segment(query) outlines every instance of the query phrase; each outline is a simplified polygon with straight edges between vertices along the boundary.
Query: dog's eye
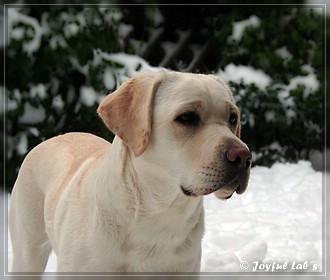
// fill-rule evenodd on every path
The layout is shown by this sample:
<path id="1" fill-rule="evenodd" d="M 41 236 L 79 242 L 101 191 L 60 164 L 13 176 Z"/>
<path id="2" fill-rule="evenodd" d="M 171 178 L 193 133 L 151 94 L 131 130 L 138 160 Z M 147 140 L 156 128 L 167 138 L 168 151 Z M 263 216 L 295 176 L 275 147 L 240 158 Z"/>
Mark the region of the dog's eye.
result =
<path id="1" fill-rule="evenodd" d="M 190 126 L 194 126 L 199 124 L 200 120 L 200 119 L 199 115 L 195 112 L 188 112 L 183 114 L 182 114 L 178 116 L 175 120 L 177 122 L 184 125 Z"/>
<path id="2" fill-rule="evenodd" d="M 231 113 L 229 117 L 229 124 L 233 126 L 237 124 L 238 120 L 238 115 L 235 113 Z"/>

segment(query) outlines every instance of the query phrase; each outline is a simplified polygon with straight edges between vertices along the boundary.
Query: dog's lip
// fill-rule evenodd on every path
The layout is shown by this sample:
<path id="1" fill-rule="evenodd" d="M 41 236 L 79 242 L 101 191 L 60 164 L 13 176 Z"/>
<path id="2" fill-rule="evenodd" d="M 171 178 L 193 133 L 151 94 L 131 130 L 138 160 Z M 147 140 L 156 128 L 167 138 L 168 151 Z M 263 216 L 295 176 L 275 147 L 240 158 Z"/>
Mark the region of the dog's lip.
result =
<path id="1" fill-rule="evenodd" d="M 235 191 L 238 195 L 243 194 L 245 192 L 246 188 L 241 186 L 241 184 L 239 183 Z"/>
<path id="2" fill-rule="evenodd" d="M 197 195 L 195 194 L 190 190 L 185 189 L 183 186 L 180 186 L 181 189 L 183 193 L 184 194 L 189 197 L 197 197 Z"/>
<path id="3" fill-rule="evenodd" d="M 185 188 L 184 186 L 180 185 L 180 187 L 184 195 L 185 195 L 188 197 L 196 197 L 200 195 L 208 195 L 214 192 L 222 189 L 232 185 L 236 185 L 238 186 L 234 189 L 233 189 L 231 194 L 224 198 L 227 199 L 228 199 L 232 197 L 232 196 L 235 192 L 239 195 L 244 193 L 245 192 L 245 188 L 241 186 L 241 184 L 236 176 L 235 178 L 225 185 L 224 186 L 220 186 L 216 188 L 212 189 L 208 189 L 200 194 L 196 194 L 191 190 Z"/>
<path id="4" fill-rule="evenodd" d="M 182 186 L 180 186 L 181 190 L 182 190 L 183 194 L 189 197 L 195 197 L 208 195 L 218 190 L 220 188 L 212 189 L 208 189 L 204 191 L 199 194 L 194 193 L 193 191 L 187 189 Z"/>

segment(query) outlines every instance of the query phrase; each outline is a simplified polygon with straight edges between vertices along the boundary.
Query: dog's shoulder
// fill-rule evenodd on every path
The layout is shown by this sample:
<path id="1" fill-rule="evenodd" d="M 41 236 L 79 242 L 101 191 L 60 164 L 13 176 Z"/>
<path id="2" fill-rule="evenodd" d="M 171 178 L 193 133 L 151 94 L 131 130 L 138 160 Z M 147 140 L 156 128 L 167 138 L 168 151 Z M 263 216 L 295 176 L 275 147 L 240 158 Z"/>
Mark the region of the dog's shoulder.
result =
<path id="1" fill-rule="evenodd" d="M 103 153 L 110 149 L 111 145 L 109 142 L 99 137 L 89 133 L 79 133 L 72 132 L 57 136 L 44 141 L 30 151 L 31 156 L 38 154 L 44 154 L 50 151 L 53 153 L 64 151 L 69 155 L 75 155 L 79 157 L 86 155 L 90 155 L 94 153 Z"/>
<path id="2" fill-rule="evenodd" d="M 32 149 L 25 158 L 22 164 L 23 169 L 43 170 L 49 168 L 50 171 L 70 169 L 73 166 L 79 167 L 79 165 L 87 159 L 92 158 L 96 159 L 100 158 L 109 152 L 111 145 L 109 142 L 95 135 L 87 133 L 68 133 L 48 139 L 44 141 Z"/>

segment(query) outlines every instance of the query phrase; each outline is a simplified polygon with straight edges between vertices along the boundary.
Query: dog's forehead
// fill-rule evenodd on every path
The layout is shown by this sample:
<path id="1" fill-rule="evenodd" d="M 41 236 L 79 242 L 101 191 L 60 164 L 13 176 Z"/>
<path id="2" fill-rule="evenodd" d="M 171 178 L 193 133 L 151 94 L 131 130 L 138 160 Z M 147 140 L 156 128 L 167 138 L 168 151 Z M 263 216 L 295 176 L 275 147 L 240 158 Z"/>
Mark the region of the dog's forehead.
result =
<path id="1" fill-rule="evenodd" d="M 181 73 L 179 74 L 167 77 L 160 86 L 156 95 L 156 104 L 162 103 L 165 107 L 172 104 L 179 105 L 183 105 L 187 103 L 202 102 L 214 107 L 223 107 L 227 102 L 234 103 L 230 88 L 219 78 L 211 75 L 193 74 L 185 74 Z"/>

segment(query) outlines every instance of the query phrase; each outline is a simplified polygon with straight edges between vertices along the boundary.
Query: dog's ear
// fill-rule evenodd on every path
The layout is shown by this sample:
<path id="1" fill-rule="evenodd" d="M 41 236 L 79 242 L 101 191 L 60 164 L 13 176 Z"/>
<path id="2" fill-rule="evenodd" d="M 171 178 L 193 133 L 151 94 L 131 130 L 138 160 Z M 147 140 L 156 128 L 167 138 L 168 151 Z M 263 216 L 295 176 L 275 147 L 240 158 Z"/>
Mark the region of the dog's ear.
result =
<path id="1" fill-rule="evenodd" d="M 136 156 L 141 155 L 145 150 L 148 144 L 151 133 L 152 119 L 153 102 L 155 94 L 161 82 L 161 75 L 154 72 L 141 72 L 121 85 L 116 91 L 109 95 L 102 101 L 97 110 L 99 115 L 107 127 L 115 134 L 122 139 L 125 144 L 130 147 Z"/>

